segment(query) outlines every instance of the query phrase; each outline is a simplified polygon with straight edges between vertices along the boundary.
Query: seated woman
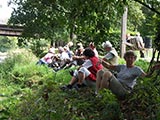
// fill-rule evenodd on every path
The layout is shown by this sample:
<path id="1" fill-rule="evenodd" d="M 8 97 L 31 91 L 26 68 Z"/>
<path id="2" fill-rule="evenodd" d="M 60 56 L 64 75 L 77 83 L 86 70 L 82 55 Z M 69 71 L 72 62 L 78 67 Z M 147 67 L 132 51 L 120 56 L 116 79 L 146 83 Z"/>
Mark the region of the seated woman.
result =
<path id="1" fill-rule="evenodd" d="M 78 43 L 77 48 L 74 55 L 72 57 L 72 61 L 71 61 L 69 65 L 68 63 L 68 67 L 67 65 L 66 69 L 71 67 L 72 65 L 77 66 L 81 66 L 84 62 L 85 60 L 83 54 L 84 49 L 82 45 L 83 44 L 79 44 Z M 70 73 L 73 77 L 73 71 L 70 71 Z"/>
<path id="2" fill-rule="evenodd" d="M 69 54 L 65 51 L 63 47 L 59 46 L 61 47 L 58 47 L 58 53 L 59 53 L 57 57 L 55 59 L 57 60 L 54 60 L 52 64 L 58 63 L 58 67 L 55 69 L 53 70 L 57 71 L 64 68 L 69 62 L 70 64 L 71 58 L 70 59 Z"/>
<path id="3" fill-rule="evenodd" d="M 78 70 L 75 71 L 73 76 L 70 82 L 67 86 L 63 86 L 62 88 L 63 90 L 68 89 L 72 89 L 75 84 L 77 85 L 75 86 L 79 88 L 85 86 L 94 87 L 95 89 L 96 83 L 96 75 L 97 71 L 102 69 L 104 67 L 101 64 L 97 65 L 97 63 L 99 60 L 95 55 L 95 53 L 90 48 L 86 48 L 83 53 L 84 56 L 86 60 L 85 61 L 82 65 L 83 66 L 80 66 Z"/>
<path id="4" fill-rule="evenodd" d="M 41 65 L 43 65 L 44 64 L 49 66 L 52 62 L 52 58 L 55 56 L 55 48 L 53 47 L 51 47 L 46 55 L 41 58 L 36 64 Z"/>
<path id="5" fill-rule="evenodd" d="M 124 65 L 112 65 L 107 62 L 102 60 L 102 62 L 103 66 L 109 69 L 108 71 L 105 72 L 101 78 L 97 78 L 96 83 L 96 92 L 97 94 L 100 89 L 106 88 L 110 89 L 114 94 L 120 97 L 124 97 L 127 94 L 131 92 L 136 84 L 136 81 L 138 77 L 143 76 L 147 76 L 148 74 L 143 71 L 140 67 L 134 65 L 134 61 L 135 62 L 137 57 L 133 51 L 131 50 L 129 51 L 128 51 L 124 54 L 124 58 L 126 62 L 126 64 Z M 109 70 L 114 70 L 118 72 L 116 78 Z"/>
<path id="6" fill-rule="evenodd" d="M 79 66 L 83 64 L 84 62 L 84 55 L 83 57 L 84 48 L 81 44 L 80 46 L 77 46 L 77 47 L 74 57 L 73 55 L 73 60 L 72 64 L 74 65 L 78 65 Z"/>

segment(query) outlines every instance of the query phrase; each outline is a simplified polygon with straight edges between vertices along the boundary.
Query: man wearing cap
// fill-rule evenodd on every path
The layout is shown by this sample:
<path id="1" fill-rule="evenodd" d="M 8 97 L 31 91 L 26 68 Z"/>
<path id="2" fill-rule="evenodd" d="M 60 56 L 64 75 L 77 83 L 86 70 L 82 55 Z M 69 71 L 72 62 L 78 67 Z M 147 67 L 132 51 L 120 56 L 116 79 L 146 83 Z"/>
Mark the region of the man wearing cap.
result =
<path id="1" fill-rule="evenodd" d="M 105 50 L 106 52 L 107 50 L 107 54 L 102 58 L 102 60 L 107 62 L 112 65 L 117 65 L 118 63 L 118 54 L 116 50 L 114 49 L 116 48 L 113 48 L 111 43 L 108 41 L 105 42 L 104 43 L 103 41 L 102 46 Z M 97 74 L 97 76 L 96 81 L 102 78 L 102 77 L 106 70 L 107 72 L 107 70 L 104 66 L 103 68 L 103 69 L 98 71 Z M 114 71 L 112 71 L 113 73 L 114 75 Z M 96 84 L 98 84 L 97 82 Z M 100 62 L 101 64 L 101 61 Z"/>

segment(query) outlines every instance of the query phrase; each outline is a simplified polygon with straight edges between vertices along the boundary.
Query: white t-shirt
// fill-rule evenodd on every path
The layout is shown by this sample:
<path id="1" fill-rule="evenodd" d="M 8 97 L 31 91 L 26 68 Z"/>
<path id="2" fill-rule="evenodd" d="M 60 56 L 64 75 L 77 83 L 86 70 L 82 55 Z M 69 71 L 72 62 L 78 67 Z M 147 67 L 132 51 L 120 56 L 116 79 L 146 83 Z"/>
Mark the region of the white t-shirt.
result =
<path id="1" fill-rule="evenodd" d="M 78 71 L 80 71 L 85 74 L 86 78 L 88 75 L 89 77 L 90 71 L 87 69 L 92 66 L 92 62 L 88 59 L 86 60 L 85 61 L 82 65 L 82 67 L 77 71 L 76 69 L 74 72 L 74 76 L 77 77 L 78 75 Z"/>
<path id="2" fill-rule="evenodd" d="M 63 60 L 65 60 L 70 59 L 70 58 L 67 52 L 62 52 L 60 55 L 60 59 Z"/>
<path id="3" fill-rule="evenodd" d="M 82 65 L 83 67 L 88 68 L 92 66 L 92 62 L 88 59 L 86 60 L 85 61 Z"/>

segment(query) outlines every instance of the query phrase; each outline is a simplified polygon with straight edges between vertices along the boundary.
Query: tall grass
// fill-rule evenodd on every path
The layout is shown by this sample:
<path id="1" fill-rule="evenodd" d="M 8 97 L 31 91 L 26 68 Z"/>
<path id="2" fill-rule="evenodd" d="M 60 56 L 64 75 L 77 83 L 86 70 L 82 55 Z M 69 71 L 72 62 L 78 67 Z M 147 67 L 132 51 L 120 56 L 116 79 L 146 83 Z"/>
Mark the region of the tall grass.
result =
<path id="1" fill-rule="evenodd" d="M 50 69 L 46 66 L 37 66 L 36 63 L 38 59 L 30 52 L 26 50 L 22 49 L 23 50 L 20 49 L 13 52 L 10 52 L 4 62 L 0 63 L 0 92 L 1 90 L 0 97 L 0 111 L 3 111 L 1 117 L 0 115 L 0 119 L 2 119 L 8 117 L 9 115 L 8 111 L 13 110 L 14 106 L 20 102 L 23 98 L 29 94 L 30 95 L 42 85 L 47 80 L 55 78 L 53 77 L 54 75 L 51 69 Z"/>
<path id="2" fill-rule="evenodd" d="M 144 78 L 138 79 L 138 84 L 132 94 L 129 95 L 124 101 L 120 101 L 108 90 L 104 90 L 99 97 L 94 96 L 94 91 L 87 88 L 77 91 L 73 90 L 69 91 L 62 91 L 59 88 L 61 85 L 66 84 L 70 81 L 71 77 L 69 74 L 69 69 L 56 72 L 46 66 L 40 66 L 36 65 L 37 59 L 31 52 L 24 50 L 17 53 L 10 53 L 10 55 L 4 62 L 0 64 L 0 75 L 1 73 L 0 82 L 0 90 L 2 94 L 0 96 L 0 110 L 1 114 L 0 119 L 25 120 L 50 120 L 48 119 L 55 120 L 96 120 L 117 119 L 121 120 L 126 119 L 147 119 L 145 118 L 153 119 L 160 118 L 159 109 L 160 111 L 160 104 L 159 106 L 160 99 L 159 95 L 160 91 L 158 83 L 158 80 L 156 85 L 152 82 L 153 77 L 149 79 Z M 144 70 L 146 70 L 148 66 L 148 62 L 141 60 L 137 60 L 136 65 L 140 66 Z M 124 64 L 126 62 L 121 58 L 118 63 Z"/>

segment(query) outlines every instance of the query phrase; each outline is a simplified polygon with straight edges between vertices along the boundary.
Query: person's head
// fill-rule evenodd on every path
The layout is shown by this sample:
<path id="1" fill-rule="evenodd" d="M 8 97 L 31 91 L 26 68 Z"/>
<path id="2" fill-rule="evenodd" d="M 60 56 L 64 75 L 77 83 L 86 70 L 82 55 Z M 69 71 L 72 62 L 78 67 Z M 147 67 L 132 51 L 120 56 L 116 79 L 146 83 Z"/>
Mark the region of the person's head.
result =
<path id="1" fill-rule="evenodd" d="M 124 59 L 126 59 L 128 57 L 134 57 L 135 61 L 137 59 L 137 55 L 133 52 L 135 51 L 129 50 L 124 54 Z"/>
<path id="2" fill-rule="evenodd" d="M 64 51 L 69 51 L 69 47 L 65 46 L 63 47 Z"/>
<path id="3" fill-rule="evenodd" d="M 112 44 L 108 41 L 102 43 L 102 47 L 107 51 L 110 51 L 112 47 Z"/>
<path id="4" fill-rule="evenodd" d="M 137 31 L 136 36 L 140 36 L 140 33 L 138 32 Z"/>
<path id="5" fill-rule="evenodd" d="M 84 46 L 82 44 L 80 41 L 79 43 L 77 43 L 76 47 L 77 45 L 77 49 Z"/>
<path id="6" fill-rule="evenodd" d="M 73 46 L 73 41 L 72 43 L 71 41 L 67 43 L 67 45 L 69 48 Z"/>
<path id="7" fill-rule="evenodd" d="M 95 55 L 94 51 L 92 49 L 88 48 L 86 48 L 83 53 L 84 56 L 88 58 L 94 57 Z"/>
<path id="8" fill-rule="evenodd" d="M 95 46 L 93 42 L 90 42 L 89 45 L 90 48 L 93 49 L 95 48 Z"/>
<path id="9" fill-rule="evenodd" d="M 55 47 L 54 49 L 53 47 L 49 49 L 49 52 L 54 54 L 55 52 Z"/>
<path id="10" fill-rule="evenodd" d="M 83 47 L 79 47 L 78 50 L 79 53 L 81 53 L 85 50 L 84 49 Z"/>
<path id="11" fill-rule="evenodd" d="M 127 66 L 133 66 L 134 63 L 137 58 L 137 55 L 133 52 L 135 51 L 130 50 L 128 51 L 124 54 L 124 58 L 126 62 Z"/>
<path id="12" fill-rule="evenodd" d="M 64 48 L 60 46 L 58 49 L 59 53 L 60 53 L 64 52 Z"/>

